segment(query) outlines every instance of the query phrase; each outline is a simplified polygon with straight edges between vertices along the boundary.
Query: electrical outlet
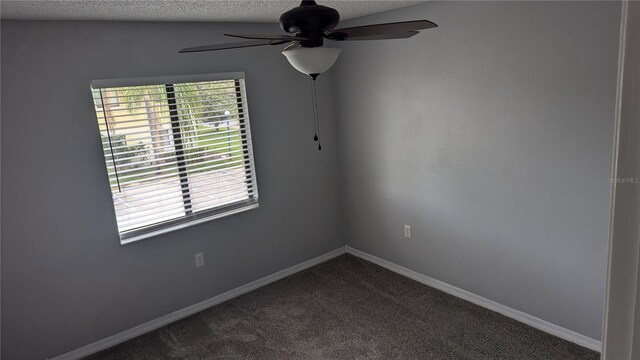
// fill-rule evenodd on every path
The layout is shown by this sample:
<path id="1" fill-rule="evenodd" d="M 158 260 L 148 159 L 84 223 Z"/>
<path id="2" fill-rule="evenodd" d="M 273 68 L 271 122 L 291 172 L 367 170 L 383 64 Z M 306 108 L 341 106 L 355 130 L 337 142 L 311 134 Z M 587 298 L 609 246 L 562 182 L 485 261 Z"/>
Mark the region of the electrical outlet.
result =
<path id="1" fill-rule="evenodd" d="M 195 254 L 195 265 L 196 269 L 198 267 L 204 266 L 204 257 L 203 253 L 199 253 Z"/>
<path id="2" fill-rule="evenodd" d="M 411 226 L 409 225 L 404 225 L 404 237 L 406 238 L 410 238 L 412 237 Z"/>

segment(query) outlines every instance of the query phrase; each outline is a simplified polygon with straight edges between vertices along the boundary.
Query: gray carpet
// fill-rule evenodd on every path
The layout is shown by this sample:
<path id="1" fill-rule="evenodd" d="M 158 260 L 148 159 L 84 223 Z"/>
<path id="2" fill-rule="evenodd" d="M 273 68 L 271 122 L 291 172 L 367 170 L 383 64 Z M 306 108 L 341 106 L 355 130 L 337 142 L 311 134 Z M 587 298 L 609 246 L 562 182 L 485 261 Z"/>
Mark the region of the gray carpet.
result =
<path id="1" fill-rule="evenodd" d="M 553 336 L 409 279 L 350 255 L 344 255 L 199 313 L 195 315 L 92 356 L 88 359 L 362 359 L 545 359 L 599 359 L 599 354 Z"/>

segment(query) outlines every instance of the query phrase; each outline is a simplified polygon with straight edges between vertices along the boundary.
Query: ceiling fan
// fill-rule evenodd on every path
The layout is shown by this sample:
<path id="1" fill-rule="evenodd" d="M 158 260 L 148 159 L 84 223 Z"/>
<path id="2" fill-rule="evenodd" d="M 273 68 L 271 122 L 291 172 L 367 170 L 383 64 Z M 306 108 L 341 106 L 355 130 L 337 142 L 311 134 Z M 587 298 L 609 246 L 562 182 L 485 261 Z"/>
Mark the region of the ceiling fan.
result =
<path id="1" fill-rule="evenodd" d="M 318 4 L 313 0 L 302 0 L 300 5 L 282 14 L 279 20 L 281 28 L 288 34 L 273 35 L 265 34 L 223 34 L 231 37 L 252 40 L 248 41 L 193 47 L 182 49 L 180 53 L 200 52 L 241 48 L 270 45 L 279 45 L 292 43 L 282 51 L 293 67 L 315 79 L 321 73 L 329 69 L 336 61 L 341 49 L 335 48 L 323 47 L 324 40 L 337 41 L 383 40 L 392 39 L 404 39 L 417 35 L 419 30 L 428 29 L 437 27 L 436 23 L 426 20 L 418 20 L 368 25 L 335 29 L 340 19 L 338 11 L 332 8 Z"/>
<path id="2" fill-rule="evenodd" d="M 248 41 L 192 47 L 180 50 L 180 53 L 189 53 L 243 48 L 260 46 L 290 44 L 282 52 L 294 68 L 312 78 L 312 98 L 314 110 L 315 141 L 319 141 L 318 136 L 318 123 L 315 81 L 318 75 L 326 71 L 335 63 L 342 49 L 329 47 L 323 47 L 324 40 L 335 41 L 352 41 L 402 39 L 409 38 L 419 33 L 419 30 L 434 28 L 439 25 L 427 20 L 418 20 L 368 25 L 335 29 L 339 22 L 340 18 L 338 11 L 332 8 L 318 4 L 313 0 L 302 0 L 300 5 L 282 14 L 279 20 L 281 28 L 288 34 L 273 35 L 265 34 L 223 34 L 231 37 L 244 39 Z M 318 149 L 322 147 L 319 142 Z"/>

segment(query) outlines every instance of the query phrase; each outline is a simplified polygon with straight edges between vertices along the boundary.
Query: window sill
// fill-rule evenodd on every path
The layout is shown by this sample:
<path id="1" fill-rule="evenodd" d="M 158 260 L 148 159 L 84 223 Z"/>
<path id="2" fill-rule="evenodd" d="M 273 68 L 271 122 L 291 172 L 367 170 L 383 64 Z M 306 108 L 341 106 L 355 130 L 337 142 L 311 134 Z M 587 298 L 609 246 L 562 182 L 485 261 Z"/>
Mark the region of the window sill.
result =
<path id="1" fill-rule="evenodd" d="M 233 209 L 197 219 L 192 220 L 184 223 L 181 223 L 155 230 L 151 230 L 142 234 L 135 235 L 128 237 L 120 238 L 120 244 L 125 245 L 164 234 L 196 225 L 213 220 L 252 210 L 260 207 L 258 202 L 241 207 Z"/>

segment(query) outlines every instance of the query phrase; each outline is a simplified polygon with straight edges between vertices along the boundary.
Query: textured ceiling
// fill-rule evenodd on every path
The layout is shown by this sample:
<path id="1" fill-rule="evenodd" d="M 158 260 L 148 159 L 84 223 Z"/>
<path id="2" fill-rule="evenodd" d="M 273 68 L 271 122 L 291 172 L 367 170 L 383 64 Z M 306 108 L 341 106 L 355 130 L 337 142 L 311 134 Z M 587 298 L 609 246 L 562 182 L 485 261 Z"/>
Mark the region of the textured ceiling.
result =
<path id="1" fill-rule="evenodd" d="M 224 22 L 276 22 L 282 12 L 299 5 L 300 1 L 278 0 L 124 0 L 39 0 L 35 1 L 29 0 L 9 1 L 1 0 L 0 5 L 0 15 L 2 19 L 63 20 L 102 20 L 137 21 L 201 21 Z M 318 2 L 319 4 L 329 6 L 338 10 L 344 20 L 420 3 L 426 1 L 374 0 L 330 0 Z"/>

